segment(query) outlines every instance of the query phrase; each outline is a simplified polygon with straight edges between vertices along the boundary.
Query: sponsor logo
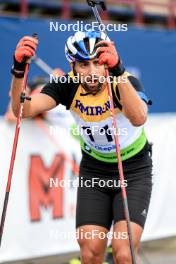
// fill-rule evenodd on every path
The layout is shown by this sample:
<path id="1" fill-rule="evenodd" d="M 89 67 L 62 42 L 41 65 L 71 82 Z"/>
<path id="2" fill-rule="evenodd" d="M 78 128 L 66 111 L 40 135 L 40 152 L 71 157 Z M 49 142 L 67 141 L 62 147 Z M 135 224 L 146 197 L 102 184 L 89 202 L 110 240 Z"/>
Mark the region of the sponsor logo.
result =
<path id="1" fill-rule="evenodd" d="M 80 100 L 76 100 L 75 103 L 75 108 L 80 110 L 82 114 L 83 113 L 84 113 L 89 116 L 96 116 L 101 115 L 107 112 L 110 108 L 110 104 L 109 100 L 102 106 L 84 106 L 81 102 Z"/>
<path id="2" fill-rule="evenodd" d="M 147 216 L 147 211 L 148 210 L 144 209 L 141 214 L 143 216 L 146 218 Z"/>

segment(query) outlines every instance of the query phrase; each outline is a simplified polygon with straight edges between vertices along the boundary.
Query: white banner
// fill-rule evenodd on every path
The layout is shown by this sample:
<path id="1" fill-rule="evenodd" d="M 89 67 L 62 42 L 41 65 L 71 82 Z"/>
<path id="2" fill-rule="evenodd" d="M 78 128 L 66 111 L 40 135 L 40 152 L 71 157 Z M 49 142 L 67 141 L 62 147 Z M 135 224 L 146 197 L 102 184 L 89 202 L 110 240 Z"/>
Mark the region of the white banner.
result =
<path id="1" fill-rule="evenodd" d="M 23 120 L 21 129 L 10 194 L 1 249 L 0 250 L 0 263 L 6 261 L 24 259 L 64 253 L 79 250 L 75 236 L 75 218 L 76 188 L 72 185 L 76 185 L 77 166 L 79 163 L 81 155 L 79 148 L 79 142 L 59 127 L 52 127 L 50 123 L 46 121 L 43 123 L 30 120 Z M 147 124 L 146 129 L 149 140 L 154 143 L 153 149 L 154 171 L 153 181 L 154 181 L 151 204 L 143 238 L 143 240 L 147 240 L 176 235 L 176 213 L 175 209 L 176 193 L 175 160 L 176 154 L 176 143 L 175 139 L 176 129 L 176 115 L 163 115 L 151 115 Z M 11 153 L 15 126 L 0 119 L 0 151 L 1 155 L 0 170 L 0 213 L 2 210 Z M 57 179 L 66 181 L 62 183 L 67 186 L 50 186 L 50 177 L 53 183 L 57 184 Z"/>
<path id="2" fill-rule="evenodd" d="M 154 239 L 167 237 L 176 235 L 176 212 L 175 208 L 176 198 L 176 172 L 175 168 L 176 158 L 176 142 L 175 138 L 176 132 L 176 114 L 151 114 L 146 126 L 146 130 L 149 141 L 153 142 L 153 166 L 154 164 L 153 173 L 153 190 L 151 202 L 148 216 L 143 236 L 143 240 L 150 240 Z"/>
<path id="3" fill-rule="evenodd" d="M 78 178 L 75 176 L 81 155 L 79 148 L 79 142 L 69 135 L 68 130 L 62 129 L 58 126 L 52 126 L 45 122 L 29 120 L 23 120 L 20 133 L 19 141 L 11 187 L 2 243 L 0 251 L 0 260 L 2 264 L 5 261 L 35 257 L 62 253 L 79 250 L 75 237 L 75 215 L 76 189 L 72 186 Z M 15 128 L 13 124 L 2 121 L 0 123 L 0 144 L 1 148 L 0 179 L 0 213 L 2 210 L 4 197 L 12 146 Z M 55 185 L 51 188 L 49 178 L 53 178 Z M 57 183 L 57 179 L 61 181 L 63 178 L 62 186 L 55 186 Z"/>

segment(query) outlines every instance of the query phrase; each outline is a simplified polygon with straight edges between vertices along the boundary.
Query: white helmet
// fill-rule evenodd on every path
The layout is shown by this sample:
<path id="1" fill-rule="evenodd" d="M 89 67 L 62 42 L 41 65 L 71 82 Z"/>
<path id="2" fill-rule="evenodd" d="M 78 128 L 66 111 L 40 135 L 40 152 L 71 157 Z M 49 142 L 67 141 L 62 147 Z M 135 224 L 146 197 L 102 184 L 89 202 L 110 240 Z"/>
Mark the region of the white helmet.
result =
<path id="1" fill-rule="evenodd" d="M 110 41 L 109 37 L 103 32 L 90 31 L 84 32 L 79 31 L 74 34 L 74 35 L 69 37 L 65 45 L 65 54 L 67 59 L 70 63 L 76 61 L 88 60 L 92 59 L 96 57 L 96 50 L 95 45 L 99 42 L 103 40 L 105 40 Z"/>

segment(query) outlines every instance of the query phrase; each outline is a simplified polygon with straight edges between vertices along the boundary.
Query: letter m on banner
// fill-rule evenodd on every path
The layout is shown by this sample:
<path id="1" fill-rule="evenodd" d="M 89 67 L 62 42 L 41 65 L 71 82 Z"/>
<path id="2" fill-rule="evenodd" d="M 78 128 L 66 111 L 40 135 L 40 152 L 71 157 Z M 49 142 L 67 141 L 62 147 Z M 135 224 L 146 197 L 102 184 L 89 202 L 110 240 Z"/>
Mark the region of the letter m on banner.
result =
<path id="1" fill-rule="evenodd" d="M 63 198 L 64 192 L 62 186 L 61 188 L 59 184 L 50 186 L 50 181 L 51 179 L 58 182 L 64 179 L 65 160 L 63 155 L 56 155 L 51 165 L 47 167 L 44 163 L 42 159 L 39 155 L 32 155 L 30 160 L 29 179 L 29 197 L 30 217 L 31 221 L 39 221 L 41 218 L 41 207 L 48 208 L 52 208 L 52 217 L 56 219 L 57 218 L 63 218 L 63 207 L 64 209 Z"/>

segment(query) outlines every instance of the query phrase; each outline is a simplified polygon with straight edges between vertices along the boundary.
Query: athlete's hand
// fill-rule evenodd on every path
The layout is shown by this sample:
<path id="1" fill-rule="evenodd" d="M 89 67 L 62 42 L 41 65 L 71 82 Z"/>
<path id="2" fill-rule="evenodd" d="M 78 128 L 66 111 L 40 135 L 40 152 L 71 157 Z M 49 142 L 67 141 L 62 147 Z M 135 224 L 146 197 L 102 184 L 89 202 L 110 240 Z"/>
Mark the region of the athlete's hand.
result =
<path id="1" fill-rule="evenodd" d="M 16 47 L 14 55 L 14 63 L 12 67 L 11 73 L 17 78 L 23 78 L 25 70 L 26 64 L 26 63 L 30 63 L 30 59 L 35 55 L 38 44 L 38 39 L 35 37 L 29 36 L 25 36 L 19 41 Z"/>
<path id="2" fill-rule="evenodd" d="M 113 75 L 118 76 L 122 75 L 124 73 L 125 69 L 121 62 L 120 57 L 115 47 L 114 42 L 106 41 L 101 41 L 96 44 L 97 49 L 97 55 L 99 59 L 99 64 L 101 65 L 106 64 L 107 66 L 110 70 Z"/>
<path id="3" fill-rule="evenodd" d="M 97 48 L 97 53 L 99 57 L 99 63 L 100 65 L 105 64 L 109 67 L 107 68 L 112 68 L 117 65 L 120 59 L 118 54 L 114 45 L 114 42 L 105 41 L 101 41 L 95 46 L 99 48 Z"/>
<path id="4" fill-rule="evenodd" d="M 35 54 L 37 47 L 38 43 L 38 39 L 34 37 L 26 36 L 19 41 L 16 47 L 15 54 L 14 53 L 15 60 L 19 63 L 21 63 L 27 60 L 28 59 L 32 58 Z"/>

